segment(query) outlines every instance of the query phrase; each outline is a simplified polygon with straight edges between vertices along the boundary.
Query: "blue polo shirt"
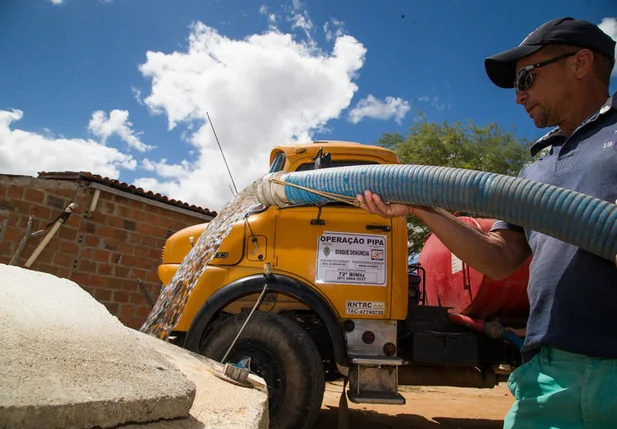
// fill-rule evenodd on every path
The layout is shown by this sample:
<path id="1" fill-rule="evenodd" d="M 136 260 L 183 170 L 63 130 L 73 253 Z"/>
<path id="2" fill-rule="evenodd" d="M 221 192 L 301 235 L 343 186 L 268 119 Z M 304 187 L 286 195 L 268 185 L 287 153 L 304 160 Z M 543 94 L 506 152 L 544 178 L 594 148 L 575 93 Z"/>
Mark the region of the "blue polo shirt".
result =
<path id="1" fill-rule="evenodd" d="M 528 288 L 530 311 L 525 342 L 522 352 L 526 362 L 545 344 L 566 351 L 596 357 L 617 358 L 617 268 L 614 263 L 547 235 L 498 220 L 493 226 L 492 231 L 506 229 L 524 232 L 533 253 Z M 615 203 L 617 199 L 617 94 L 614 94 L 601 109 L 581 124 L 568 139 L 557 128 L 536 142 L 531 149 L 532 157 L 545 148 L 548 153 L 520 171 L 519 177 L 570 189 Z"/>

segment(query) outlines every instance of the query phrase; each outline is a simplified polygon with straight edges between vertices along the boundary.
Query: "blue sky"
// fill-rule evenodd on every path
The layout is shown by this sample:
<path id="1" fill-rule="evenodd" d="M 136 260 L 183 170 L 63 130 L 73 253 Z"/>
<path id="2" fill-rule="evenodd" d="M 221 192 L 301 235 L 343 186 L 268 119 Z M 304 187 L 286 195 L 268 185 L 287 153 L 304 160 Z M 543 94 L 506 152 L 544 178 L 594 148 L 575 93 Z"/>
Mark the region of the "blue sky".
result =
<path id="1" fill-rule="evenodd" d="M 4 0 L 0 4 L 0 173 L 36 175 L 39 171 L 92 171 L 215 210 L 231 197 L 228 177 L 205 114 L 209 112 L 237 183 L 242 188 L 266 171 L 269 152 L 274 145 L 322 139 L 375 142 L 383 132 L 405 132 L 421 110 L 429 121 L 472 120 L 481 125 L 495 122 L 523 137 L 537 138 L 547 131 L 535 129 L 523 109 L 514 103 L 514 91 L 495 88 L 484 74 L 484 57 L 515 46 L 532 30 L 555 16 L 572 16 L 600 24 L 606 32 L 617 38 L 617 3 L 612 0 L 505 2 L 493 0 L 440 1 L 382 0 L 307 1 L 192 0 Z M 616 72 L 611 80 L 611 93 L 617 90 Z"/>

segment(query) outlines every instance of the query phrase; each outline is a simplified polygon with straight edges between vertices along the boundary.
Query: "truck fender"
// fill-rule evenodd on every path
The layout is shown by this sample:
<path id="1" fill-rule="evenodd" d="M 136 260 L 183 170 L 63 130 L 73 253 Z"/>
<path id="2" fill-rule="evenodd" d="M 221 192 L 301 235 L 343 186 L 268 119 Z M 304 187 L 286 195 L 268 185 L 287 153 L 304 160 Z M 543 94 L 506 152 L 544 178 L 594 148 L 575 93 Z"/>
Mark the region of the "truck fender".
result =
<path id="1" fill-rule="evenodd" d="M 304 283 L 283 275 L 273 274 L 274 280 L 268 280 L 268 290 L 284 293 L 293 297 L 307 305 L 320 317 L 328 331 L 331 339 L 335 358 L 339 371 L 345 375 L 349 366 L 346 356 L 345 341 L 341 326 L 335 313 L 323 296 Z M 264 275 L 254 275 L 233 281 L 215 292 L 210 297 L 202 306 L 193 320 L 187 333 L 184 346 L 188 350 L 198 352 L 203 335 L 211 321 L 219 311 L 239 297 L 262 291 L 265 280 Z"/>

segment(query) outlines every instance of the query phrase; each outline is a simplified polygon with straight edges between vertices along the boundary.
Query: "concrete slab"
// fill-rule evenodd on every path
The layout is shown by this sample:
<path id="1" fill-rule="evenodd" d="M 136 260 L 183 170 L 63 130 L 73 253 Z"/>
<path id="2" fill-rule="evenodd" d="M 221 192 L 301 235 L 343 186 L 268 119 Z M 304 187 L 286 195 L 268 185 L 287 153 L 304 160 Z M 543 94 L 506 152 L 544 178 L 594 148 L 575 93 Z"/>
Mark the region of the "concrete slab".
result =
<path id="1" fill-rule="evenodd" d="M 133 424 L 122 426 L 122 429 L 268 429 L 269 425 L 267 388 L 263 379 L 251 374 L 248 379 L 254 388 L 240 387 L 224 381 L 214 376 L 214 371 L 223 371 L 223 365 L 210 359 L 141 333 L 136 332 L 141 343 L 150 347 L 156 352 L 160 354 L 181 371 L 196 385 L 196 396 L 191 409 L 189 418 L 154 422 L 145 424 Z"/>
<path id="2" fill-rule="evenodd" d="M 67 428 L 112 427 L 125 422 L 145 422 L 163 418 L 168 419 L 188 416 L 195 396 L 195 385 L 165 358 L 137 340 L 134 331 L 125 327 L 100 304 L 73 282 L 47 274 L 0 264 L 0 428 Z"/>

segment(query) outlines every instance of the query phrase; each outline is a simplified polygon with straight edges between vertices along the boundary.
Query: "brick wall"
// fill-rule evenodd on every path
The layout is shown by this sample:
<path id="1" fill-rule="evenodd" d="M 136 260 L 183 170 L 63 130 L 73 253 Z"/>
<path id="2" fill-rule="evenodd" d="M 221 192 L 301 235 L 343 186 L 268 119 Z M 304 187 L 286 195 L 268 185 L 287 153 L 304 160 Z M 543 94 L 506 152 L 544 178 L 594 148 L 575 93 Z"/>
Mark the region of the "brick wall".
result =
<path id="1" fill-rule="evenodd" d="M 92 212 L 88 212 L 96 191 L 89 182 L 42 179 L 23 176 L 0 175 L 0 263 L 8 264 L 18 247 L 20 239 L 25 233 L 29 217 L 33 216 L 32 232 L 43 228 L 59 216 L 72 199 L 78 206 L 68 220 L 58 231 L 30 268 L 67 278 L 77 283 L 129 327 L 139 328 L 147 316 L 151 308 L 144 294 L 144 289 L 155 302 L 161 289 L 157 271 L 164 242 L 171 234 L 187 226 L 205 222 L 204 216 L 184 210 L 176 210 L 170 205 L 167 209 L 164 203 L 156 202 L 121 192 L 111 193 L 101 188 L 96 208 Z M 23 266 L 43 238 L 45 234 L 30 239 L 16 265 Z"/>

